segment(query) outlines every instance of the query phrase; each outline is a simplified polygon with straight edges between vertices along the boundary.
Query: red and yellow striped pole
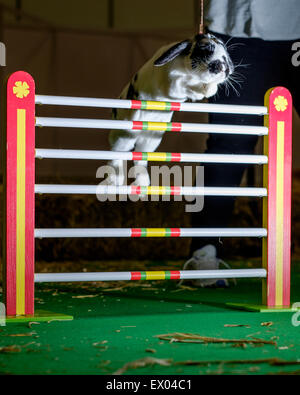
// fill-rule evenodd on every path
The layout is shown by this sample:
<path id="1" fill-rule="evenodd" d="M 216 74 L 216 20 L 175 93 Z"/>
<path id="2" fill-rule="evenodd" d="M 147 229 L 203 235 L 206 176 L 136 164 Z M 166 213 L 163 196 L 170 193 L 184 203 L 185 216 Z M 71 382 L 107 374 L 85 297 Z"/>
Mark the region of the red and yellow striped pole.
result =
<path id="1" fill-rule="evenodd" d="M 131 231 L 131 237 L 180 237 L 182 233 L 180 228 L 132 228 Z"/>
<path id="2" fill-rule="evenodd" d="M 131 278 L 129 279 L 134 280 L 177 280 L 181 278 L 180 271 L 143 271 L 139 272 L 130 272 Z"/>
<path id="3" fill-rule="evenodd" d="M 6 127 L 4 184 L 5 198 L 5 214 L 4 267 L 4 290 L 7 316 L 34 315 L 34 201 L 35 161 L 35 82 L 27 72 L 20 71 L 12 74 L 8 79 L 7 87 Z"/>
<path id="4" fill-rule="evenodd" d="M 159 102 L 159 101 L 131 100 L 131 109 L 151 110 L 170 111 L 180 111 L 181 109 L 181 103 L 179 102 Z"/>
<path id="5" fill-rule="evenodd" d="M 263 240 L 263 267 L 267 269 L 267 278 L 264 282 L 263 287 L 263 304 L 269 307 L 281 308 L 290 306 L 290 263 L 291 255 L 290 251 L 291 245 L 291 180 L 292 158 L 292 98 L 290 93 L 285 87 L 277 87 L 268 90 L 265 96 L 265 104 L 269 109 L 268 113 L 265 117 L 265 125 L 269 130 L 269 135 L 264 137 L 264 154 L 268 156 L 268 165 L 264 165 L 264 187 L 268 188 L 268 197 L 263 198 L 263 226 L 268 229 L 268 234 L 267 238 Z"/>

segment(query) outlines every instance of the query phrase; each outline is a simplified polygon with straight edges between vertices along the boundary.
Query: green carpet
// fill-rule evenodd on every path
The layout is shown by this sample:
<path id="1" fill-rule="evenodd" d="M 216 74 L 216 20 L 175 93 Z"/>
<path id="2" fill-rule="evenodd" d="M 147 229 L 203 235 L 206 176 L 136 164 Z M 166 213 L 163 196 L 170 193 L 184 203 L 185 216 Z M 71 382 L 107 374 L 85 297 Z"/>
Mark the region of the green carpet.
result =
<path id="1" fill-rule="evenodd" d="M 123 374 L 137 375 L 142 374 L 160 375 L 211 374 L 300 374 L 300 326 L 293 326 L 291 322 L 292 313 L 261 313 L 233 310 L 225 306 L 224 302 L 260 303 L 261 295 L 261 280 L 241 279 L 236 286 L 225 289 L 178 290 L 175 282 L 132 282 L 126 287 L 115 290 L 100 287 L 96 284 L 44 284 L 36 286 L 36 309 L 46 310 L 73 315 L 74 321 L 55 321 L 36 323 L 12 323 L 0 327 L 0 374 L 94 374 L 109 375 L 117 371 L 127 363 L 146 358 L 144 366 L 128 365 Z M 154 336 L 171 333 L 186 333 L 209 337 L 240 340 L 246 340 L 238 343 L 220 342 L 184 343 L 159 339 Z M 298 271 L 292 275 L 292 302 L 300 302 L 300 274 Z M 248 343 L 252 339 L 268 340 L 275 344 Z"/>

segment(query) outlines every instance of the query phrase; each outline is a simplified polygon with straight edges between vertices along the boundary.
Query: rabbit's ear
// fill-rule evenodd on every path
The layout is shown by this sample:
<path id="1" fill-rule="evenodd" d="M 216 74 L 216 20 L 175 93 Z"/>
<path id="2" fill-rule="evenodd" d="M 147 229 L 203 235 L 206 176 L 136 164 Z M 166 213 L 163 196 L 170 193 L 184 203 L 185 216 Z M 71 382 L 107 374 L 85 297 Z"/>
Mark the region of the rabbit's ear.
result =
<path id="1" fill-rule="evenodd" d="M 184 53 L 184 52 L 188 53 L 193 43 L 189 40 L 185 40 L 181 42 L 176 44 L 163 53 L 154 63 L 155 66 L 162 66 L 176 58 L 179 55 Z"/>

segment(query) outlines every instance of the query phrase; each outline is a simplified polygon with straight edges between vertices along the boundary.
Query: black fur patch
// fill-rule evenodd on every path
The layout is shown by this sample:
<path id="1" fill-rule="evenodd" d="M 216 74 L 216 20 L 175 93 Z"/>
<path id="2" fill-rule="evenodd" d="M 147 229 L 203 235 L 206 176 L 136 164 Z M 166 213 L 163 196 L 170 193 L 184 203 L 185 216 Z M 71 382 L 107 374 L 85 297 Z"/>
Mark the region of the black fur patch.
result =
<path id="1" fill-rule="evenodd" d="M 204 35 L 206 34 L 196 34 L 194 38 L 195 38 L 195 41 L 200 41 L 207 36 Z"/>
<path id="2" fill-rule="evenodd" d="M 186 40 L 176 44 L 170 48 L 159 57 L 154 63 L 155 66 L 161 66 L 171 61 L 180 55 L 187 55 L 189 52 L 192 45 L 192 44 L 190 40 Z"/>
<path id="3" fill-rule="evenodd" d="M 136 82 L 138 77 L 138 73 L 137 72 L 134 76 L 134 82 Z"/>
<path id="4" fill-rule="evenodd" d="M 197 42 L 191 54 L 191 64 L 192 68 L 196 68 L 199 63 L 203 62 L 207 62 L 213 54 L 215 49 L 215 45 L 213 43 L 209 42 L 210 43 L 205 43 Z"/>
<path id="5" fill-rule="evenodd" d="M 134 85 L 131 83 L 130 83 L 127 93 L 126 97 L 127 99 L 131 99 L 133 100 L 138 98 L 138 93 L 135 89 Z"/>
<path id="6" fill-rule="evenodd" d="M 115 120 L 117 117 L 117 110 L 118 109 L 114 108 L 112 110 L 112 116 Z"/>
<path id="7" fill-rule="evenodd" d="M 210 72 L 214 74 L 217 74 L 221 72 L 222 70 L 222 62 L 220 60 L 216 60 L 214 61 L 210 63 L 209 63 L 208 67 Z"/>

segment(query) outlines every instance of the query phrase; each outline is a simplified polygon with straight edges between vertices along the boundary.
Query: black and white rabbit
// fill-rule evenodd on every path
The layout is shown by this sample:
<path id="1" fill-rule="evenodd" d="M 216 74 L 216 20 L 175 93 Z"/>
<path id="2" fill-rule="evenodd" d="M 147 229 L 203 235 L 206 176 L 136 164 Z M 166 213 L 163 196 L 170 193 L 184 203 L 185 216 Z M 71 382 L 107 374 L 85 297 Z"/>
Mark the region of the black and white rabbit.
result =
<path id="1" fill-rule="evenodd" d="M 120 99 L 170 101 L 184 102 L 188 100 L 197 101 L 210 97 L 216 94 L 219 85 L 226 81 L 233 72 L 234 67 L 224 43 L 211 34 L 197 34 L 192 38 L 165 46 L 159 49 L 150 60 L 146 62 L 125 87 L 120 95 Z M 110 130 L 109 139 L 112 151 L 128 151 L 151 152 L 155 151 L 161 142 L 164 131 L 147 131 Z M 113 109 L 113 119 L 121 120 L 171 122 L 173 111 L 151 111 L 135 110 Z M 108 163 L 116 170 L 105 179 L 107 183 L 113 185 L 122 185 L 124 181 L 124 171 L 121 160 L 113 160 Z M 136 161 L 134 166 L 143 166 L 143 172 L 138 171 L 135 177 L 134 185 L 146 186 L 150 185 L 150 179 L 148 174 L 146 161 Z"/>

